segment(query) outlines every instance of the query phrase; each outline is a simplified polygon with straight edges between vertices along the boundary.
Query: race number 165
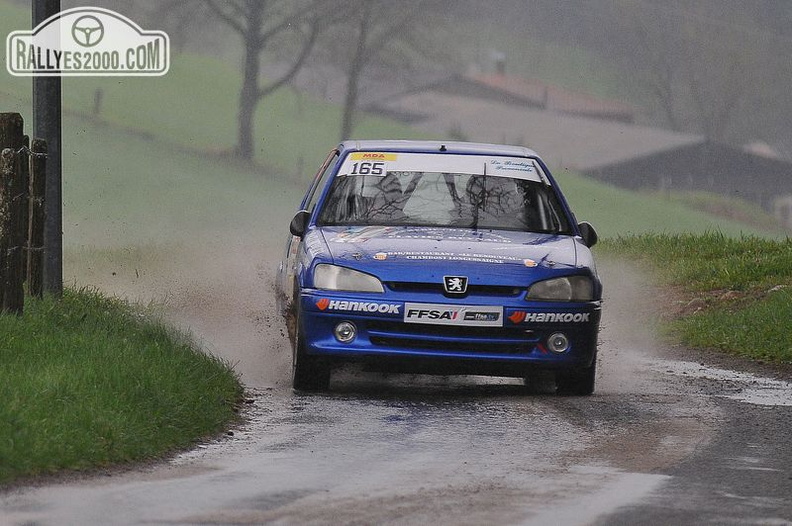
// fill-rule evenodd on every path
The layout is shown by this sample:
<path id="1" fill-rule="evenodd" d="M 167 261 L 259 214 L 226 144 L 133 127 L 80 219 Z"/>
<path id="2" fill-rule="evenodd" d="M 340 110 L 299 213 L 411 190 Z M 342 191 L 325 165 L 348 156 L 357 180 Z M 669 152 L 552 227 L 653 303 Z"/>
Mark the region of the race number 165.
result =
<path id="1" fill-rule="evenodd" d="M 364 161 L 353 163 L 350 175 L 373 175 L 378 176 L 384 174 L 384 170 L 385 162 L 378 162 Z"/>

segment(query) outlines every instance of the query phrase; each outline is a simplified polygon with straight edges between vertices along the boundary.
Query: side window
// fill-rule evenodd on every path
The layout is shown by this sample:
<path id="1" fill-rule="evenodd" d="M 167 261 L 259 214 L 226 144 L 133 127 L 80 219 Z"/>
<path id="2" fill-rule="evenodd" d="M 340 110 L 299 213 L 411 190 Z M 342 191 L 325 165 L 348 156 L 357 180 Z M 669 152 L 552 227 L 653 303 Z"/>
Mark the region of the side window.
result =
<path id="1" fill-rule="evenodd" d="M 307 201 L 304 205 L 304 209 L 313 212 L 317 202 L 322 193 L 322 189 L 326 186 L 327 181 L 330 176 L 333 167 L 335 166 L 339 156 L 339 150 L 332 150 L 315 176 L 314 182 L 307 197 Z"/>

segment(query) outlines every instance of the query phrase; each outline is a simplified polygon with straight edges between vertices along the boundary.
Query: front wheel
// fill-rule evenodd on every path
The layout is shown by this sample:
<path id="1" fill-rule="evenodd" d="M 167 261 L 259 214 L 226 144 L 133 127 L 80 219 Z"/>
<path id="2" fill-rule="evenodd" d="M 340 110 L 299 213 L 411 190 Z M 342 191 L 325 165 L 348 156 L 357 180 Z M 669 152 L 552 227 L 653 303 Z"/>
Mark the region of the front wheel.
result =
<path id="1" fill-rule="evenodd" d="M 589 367 L 582 369 L 571 371 L 556 372 L 556 386 L 558 394 L 572 396 L 587 396 L 592 394 L 595 388 L 596 366 L 596 358 Z"/>
<path id="2" fill-rule="evenodd" d="M 323 391 L 328 389 L 330 380 L 330 369 L 321 359 L 308 355 L 305 349 L 300 322 L 299 307 L 297 307 L 297 314 L 295 322 L 293 348 L 293 388 L 298 391 L 315 392 Z"/>

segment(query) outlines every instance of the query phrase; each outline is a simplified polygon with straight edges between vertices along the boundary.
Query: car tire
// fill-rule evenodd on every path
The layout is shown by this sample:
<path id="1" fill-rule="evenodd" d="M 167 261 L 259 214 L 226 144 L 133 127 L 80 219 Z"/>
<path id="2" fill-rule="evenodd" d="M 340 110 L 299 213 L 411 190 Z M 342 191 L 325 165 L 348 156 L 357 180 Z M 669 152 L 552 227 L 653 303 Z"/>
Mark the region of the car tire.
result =
<path id="1" fill-rule="evenodd" d="M 596 358 L 589 367 L 582 369 L 571 371 L 556 372 L 556 385 L 557 393 L 561 395 L 572 396 L 588 396 L 593 394 L 595 388 L 596 366 Z"/>
<path id="2" fill-rule="evenodd" d="M 293 388 L 298 391 L 313 392 L 320 392 L 328 389 L 330 380 L 330 369 L 321 359 L 308 355 L 304 346 L 304 339 L 302 335 L 299 305 L 297 308 L 297 318 L 295 321 L 295 335 L 293 345 L 293 376 L 292 380 Z"/>
<path id="3" fill-rule="evenodd" d="M 529 376 L 523 378 L 524 388 L 525 393 L 534 395 L 551 394 L 556 392 L 556 375 L 551 371 L 540 370 L 534 372 Z"/>

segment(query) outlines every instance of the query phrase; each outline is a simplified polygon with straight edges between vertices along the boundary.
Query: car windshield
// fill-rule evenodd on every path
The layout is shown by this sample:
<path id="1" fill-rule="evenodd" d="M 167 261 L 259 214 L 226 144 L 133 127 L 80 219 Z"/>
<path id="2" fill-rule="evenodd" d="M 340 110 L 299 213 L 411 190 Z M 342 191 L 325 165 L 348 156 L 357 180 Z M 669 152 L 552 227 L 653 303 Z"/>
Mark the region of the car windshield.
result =
<path id="1" fill-rule="evenodd" d="M 389 171 L 376 175 L 342 175 L 335 177 L 318 219 L 319 226 L 342 225 L 382 225 L 437 226 L 510 230 L 553 233 L 569 233 L 569 224 L 551 188 L 545 182 L 504 176 L 412 171 Z"/>

